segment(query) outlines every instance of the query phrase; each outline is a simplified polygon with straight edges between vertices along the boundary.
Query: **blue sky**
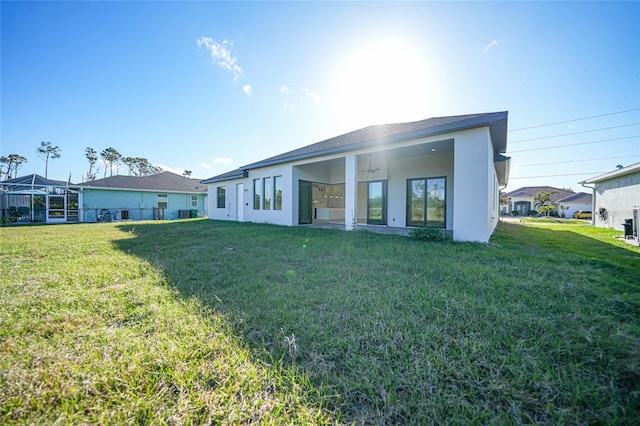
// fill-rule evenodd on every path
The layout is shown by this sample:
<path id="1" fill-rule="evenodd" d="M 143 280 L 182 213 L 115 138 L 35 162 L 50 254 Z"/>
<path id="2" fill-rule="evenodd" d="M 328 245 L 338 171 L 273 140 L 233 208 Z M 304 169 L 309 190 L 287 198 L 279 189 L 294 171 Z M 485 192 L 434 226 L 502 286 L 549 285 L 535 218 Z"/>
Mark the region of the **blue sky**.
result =
<path id="1" fill-rule="evenodd" d="M 112 146 L 125 156 L 144 157 L 170 171 L 192 170 L 194 177 L 205 178 L 287 151 L 368 125 L 481 112 L 509 110 L 509 153 L 512 157 L 510 189 L 538 184 L 581 189 L 578 181 L 640 160 L 640 2 L 475 2 L 471 3 L 297 2 L 1 2 L 1 155 L 20 154 L 29 158 L 19 174 L 44 173 L 44 162 L 34 152 L 42 140 L 60 146 L 62 157 L 49 162 L 49 177 L 80 182 L 89 167 L 83 151 L 89 146 L 99 151 Z M 517 129 L 606 114 L 611 115 L 525 130 Z"/>

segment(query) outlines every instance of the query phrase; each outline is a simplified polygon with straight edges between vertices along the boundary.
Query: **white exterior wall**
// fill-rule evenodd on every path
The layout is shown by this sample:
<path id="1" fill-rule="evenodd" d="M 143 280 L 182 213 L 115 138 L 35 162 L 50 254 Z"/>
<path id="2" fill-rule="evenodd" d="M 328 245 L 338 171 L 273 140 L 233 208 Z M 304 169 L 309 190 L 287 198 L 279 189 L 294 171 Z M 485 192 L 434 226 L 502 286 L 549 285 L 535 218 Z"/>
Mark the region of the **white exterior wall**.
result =
<path id="1" fill-rule="evenodd" d="M 453 230 L 453 216 L 454 212 L 453 201 L 454 176 L 453 169 L 454 162 L 453 153 L 445 152 L 446 153 L 398 158 L 389 161 L 388 184 L 388 207 L 387 212 L 388 226 L 395 227 L 406 227 L 407 211 L 407 179 L 420 178 L 446 177 L 446 230 Z"/>
<path id="2" fill-rule="evenodd" d="M 297 218 L 297 205 L 293 203 L 292 195 L 295 194 L 295 202 L 297 203 L 297 185 L 296 191 L 292 191 L 291 183 L 292 177 L 292 167 L 288 164 L 251 170 L 248 178 L 242 178 L 208 184 L 209 204 L 209 218 L 220 220 L 234 220 L 238 217 L 237 210 L 237 183 L 243 183 L 243 221 L 249 222 L 268 223 L 283 225 L 292 225 L 292 210 L 296 212 Z M 272 192 L 273 190 L 275 176 L 282 176 L 283 193 L 281 210 L 275 210 L 275 200 L 272 194 L 270 210 L 254 209 L 253 190 L 254 179 L 260 179 L 261 186 L 265 177 L 271 178 Z M 217 187 L 225 187 L 225 208 L 217 208 Z M 261 207 L 265 195 L 261 194 Z"/>
<path id="3" fill-rule="evenodd" d="M 499 210 L 498 182 L 493 159 L 493 147 L 488 127 L 431 137 L 379 148 L 378 152 L 386 150 L 390 153 L 402 153 L 402 148 L 444 141 L 453 140 L 454 152 L 433 153 L 428 150 L 418 155 L 390 155 L 386 168 L 381 169 L 376 179 L 387 179 L 387 225 L 391 227 L 406 227 L 407 207 L 407 179 L 446 177 L 446 229 L 453 230 L 454 240 L 487 242 L 498 222 Z M 298 224 L 298 189 L 300 180 L 330 184 L 345 183 L 345 227 L 352 225 L 351 210 L 355 208 L 354 214 L 362 216 L 357 185 L 349 185 L 354 179 L 347 179 L 347 173 L 362 181 L 367 180 L 358 174 L 358 156 L 371 153 L 371 150 L 361 150 L 348 153 L 314 158 L 275 166 L 249 170 L 249 177 L 209 184 L 209 218 L 224 220 L 236 220 L 236 183 L 244 183 L 244 221 L 269 223 L 292 226 Z M 253 179 L 283 176 L 283 210 L 253 210 Z M 217 209 L 217 189 L 220 185 L 226 188 L 226 205 L 224 209 Z"/>
<path id="4" fill-rule="evenodd" d="M 492 205 L 492 192 L 497 190 L 497 182 L 495 170 L 493 163 L 493 151 L 489 129 L 487 127 L 458 133 L 455 137 L 454 152 L 454 171 L 455 179 L 453 203 L 454 207 L 453 226 L 453 234 L 454 240 L 465 241 L 488 242 L 492 232 L 496 225 L 498 217 L 497 206 Z"/>
<path id="5" fill-rule="evenodd" d="M 235 192 L 236 184 L 244 180 L 231 180 L 208 185 L 208 218 L 218 220 L 235 220 L 236 216 L 235 204 L 236 196 Z M 218 208 L 217 187 L 224 187 L 226 191 L 225 194 L 225 208 Z"/>
<path id="6" fill-rule="evenodd" d="M 564 207 L 564 213 L 566 218 L 572 218 L 574 213 L 579 210 L 585 210 L 592 211 L 592 204 L 578 204 L 564 203 L 560 203 L 558 208 L 559 208 L 558 214 L 562 214 L 562 207 Z"/>
<path id="7" fill-rule="evenodd" d="M 595 199 L 595 206 L 593 213 L 595 220 L 595 225 L 599 227 L 612 228 L 624 231 L 623 220 L 632 218 L 634 208 L 640 208 L 640 173 L 636 173 L 622 176 L 601 182 L 595 183 L 596 190 Z M 603 221 L 598 213 L 600 208 L 605 208 L 607 211 L 607 219 Z"/>

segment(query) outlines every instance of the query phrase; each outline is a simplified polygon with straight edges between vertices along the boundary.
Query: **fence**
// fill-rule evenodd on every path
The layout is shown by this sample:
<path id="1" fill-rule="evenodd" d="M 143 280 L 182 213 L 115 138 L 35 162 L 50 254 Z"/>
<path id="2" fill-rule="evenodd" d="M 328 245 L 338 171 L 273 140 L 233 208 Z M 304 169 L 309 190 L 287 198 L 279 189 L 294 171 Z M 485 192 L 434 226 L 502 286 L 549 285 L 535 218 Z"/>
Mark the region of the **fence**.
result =
<path id="1" fill-rule="evenodd" d="M 64 210 L 50 210 L 49 215 L 49 220 L 47 220 L 47 212 L 46 208 L 36 208 L 33 211 L 27 207 L 12 207 L 0 209 L 0 220 L 2 224 L 13 223 L 25 223 L 34 222 L 45 223 L 49 221 L 54 222 L 78 222 L 79 218 L 83 222 L 141 221 L 144 220 L 169 220 L 189 218 L 195 218 L 199 216 L 198 210 L 170 210 L 156 207 L 150 208 L 86 208 L 78 210 L 67 210 L 64 216 Z"/>

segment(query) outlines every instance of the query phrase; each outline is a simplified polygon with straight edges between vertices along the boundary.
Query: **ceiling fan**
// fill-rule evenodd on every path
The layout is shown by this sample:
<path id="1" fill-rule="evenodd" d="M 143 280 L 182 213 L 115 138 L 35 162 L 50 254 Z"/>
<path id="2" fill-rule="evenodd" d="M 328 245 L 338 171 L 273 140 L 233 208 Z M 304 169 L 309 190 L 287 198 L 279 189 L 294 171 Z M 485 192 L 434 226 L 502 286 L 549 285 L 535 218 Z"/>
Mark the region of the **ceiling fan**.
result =
<path id="1" fill-rule="evenodd" d="M 371 155 L 369 155 L 369 166 L 367 172 L 370 173 L 376 173 L 381 168 L 372 168 L 371 163 Z"/>

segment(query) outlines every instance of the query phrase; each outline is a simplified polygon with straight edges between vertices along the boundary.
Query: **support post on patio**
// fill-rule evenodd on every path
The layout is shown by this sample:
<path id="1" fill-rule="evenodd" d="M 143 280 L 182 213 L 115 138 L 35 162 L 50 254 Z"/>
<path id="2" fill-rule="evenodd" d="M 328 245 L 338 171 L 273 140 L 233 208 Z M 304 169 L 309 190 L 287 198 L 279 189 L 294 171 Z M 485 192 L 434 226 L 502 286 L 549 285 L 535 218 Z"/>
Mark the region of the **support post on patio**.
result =
<path id="1" fill-rule="evenodd" d="M 345 230 L 355 230 L 357 226 L 357 158 L 355 154 L 350 154 L 345 157 Z"/>

